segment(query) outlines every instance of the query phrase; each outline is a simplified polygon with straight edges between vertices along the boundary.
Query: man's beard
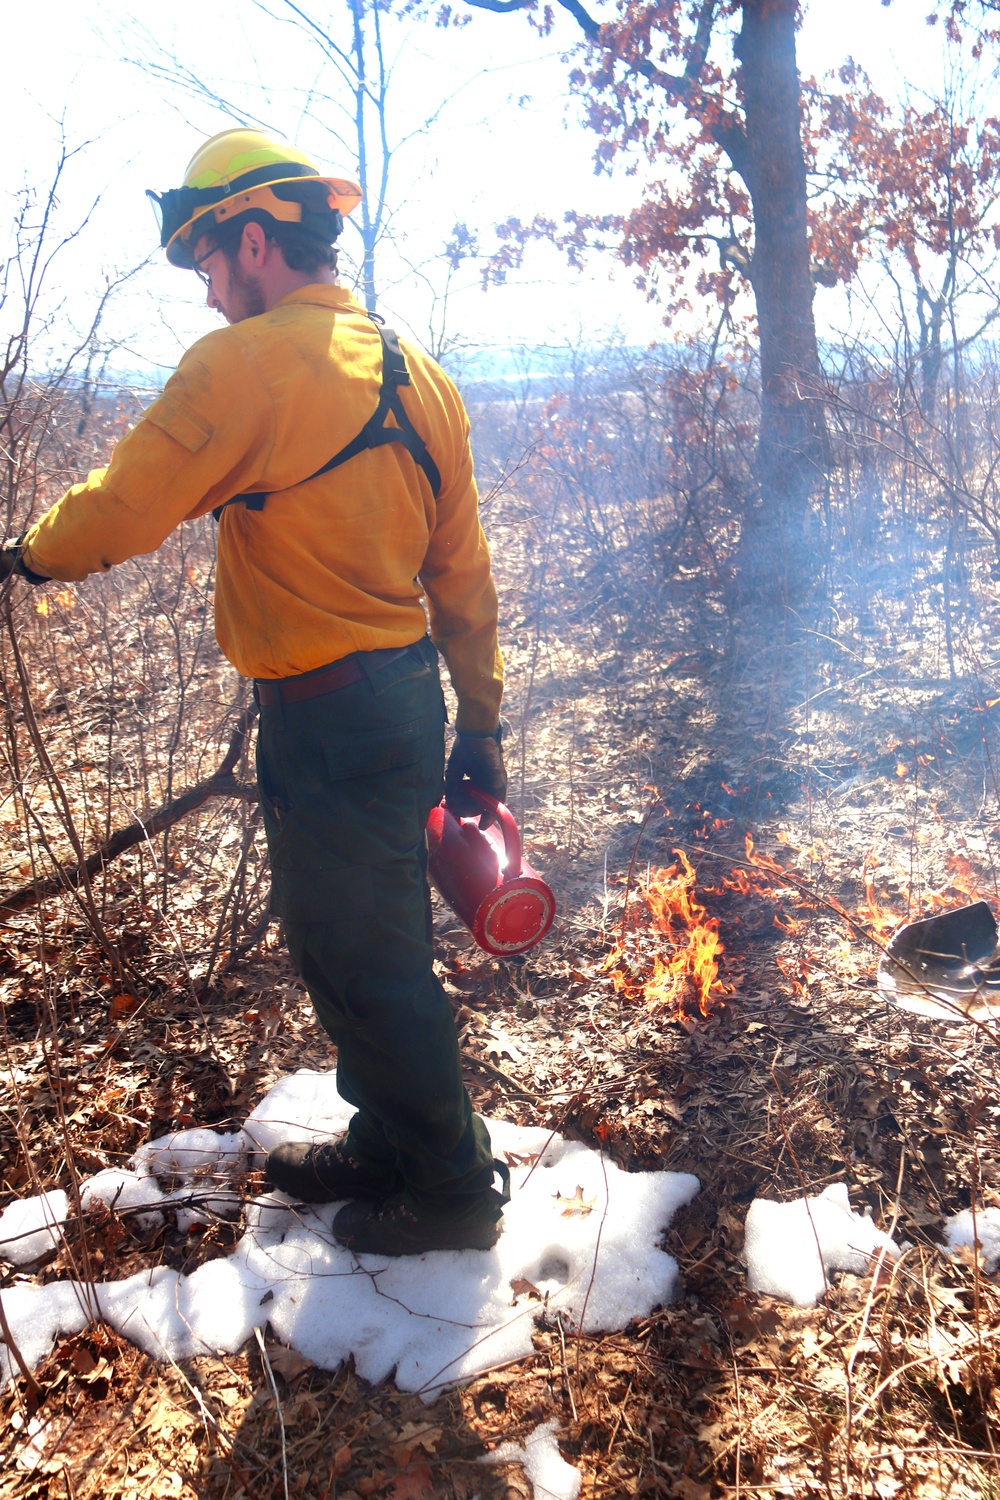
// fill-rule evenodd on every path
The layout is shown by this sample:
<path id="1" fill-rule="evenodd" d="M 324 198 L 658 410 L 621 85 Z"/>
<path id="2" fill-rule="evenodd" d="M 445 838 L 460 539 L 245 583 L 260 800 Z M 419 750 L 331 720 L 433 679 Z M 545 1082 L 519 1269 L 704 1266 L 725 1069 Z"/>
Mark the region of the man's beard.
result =
<path id="1" fill-rule="evenodd" d="M 228 322 L 232 324 L 263 314 L 266 310 L 265 296 L 258 278 L 244 272 L 234 259 L 228 263 L 229 278 L 226 316 Z"/>

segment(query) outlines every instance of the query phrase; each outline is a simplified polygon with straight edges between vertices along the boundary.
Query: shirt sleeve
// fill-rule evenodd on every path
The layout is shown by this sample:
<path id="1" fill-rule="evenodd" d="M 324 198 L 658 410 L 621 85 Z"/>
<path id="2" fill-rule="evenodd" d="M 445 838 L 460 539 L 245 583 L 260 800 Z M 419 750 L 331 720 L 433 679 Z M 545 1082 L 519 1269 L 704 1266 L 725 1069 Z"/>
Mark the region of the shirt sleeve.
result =
<path id="1" fill-rule="evenodd" d="M 273 444 L 274 420 L 263 386 L 241 348 L 227 349 L 210 336 L 190 349 L 158 398 L 129 433 L 116 445 L 108 468 L 92 471 L 85 482 L 72 486 L 25 534 L 24 561 L 37 573 L 63 581 L 77 581 L 137 555 L 153 553 L 182 521 L 201 515 L 252 484 Z"/>
<path id="2" fill-rule="evenodd" d="M 454 472 L 438 498 L 435 523 L 420 578 L 427 599 L 432 639 L 444 656 L 458 702 L 456 729 L 463 732 L 489 734 L 498 726 L 503 687 L 503 662 L 498 642 L 498 608 L 488 544 L 480 522 L 467 419 L 456 392 L 455 400 L 460 409 L 463 439 Z"/>

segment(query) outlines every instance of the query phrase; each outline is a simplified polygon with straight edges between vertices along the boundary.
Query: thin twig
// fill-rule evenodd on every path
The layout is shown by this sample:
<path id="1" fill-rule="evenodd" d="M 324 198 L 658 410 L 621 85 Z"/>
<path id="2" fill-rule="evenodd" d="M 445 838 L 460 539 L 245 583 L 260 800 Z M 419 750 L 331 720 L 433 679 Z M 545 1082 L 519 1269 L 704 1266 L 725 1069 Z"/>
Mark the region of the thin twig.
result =
<path id="1" fill-rule="evenodd" d="M 225 757 L 213 774 L 166 804 L 152 811 L 136 815 L 132 822 L 116 831 L 87 858 L 58 865 L 50 876 L 26 884 L 0 897 L 0 911 L 18 912 L 87 881 L 112 859 L 163 832 L 214 797 L 230 797 L 256 801 L 258 793 L 255 785 L 238 781 L 233 773 L 257 708 L 251 705 L 241 716 L 234 730 Z"/>
<path id="2" fill-rule="evenodd" d="M 285 1500 L 289 1500 L 289 1484 L 286 1439 L 283 1410 L 275 1379 L 263 1336 L 259 1327 L 255 1326 L 254 1331 L 256 1339 L 274 1398 L 278 1417 L 281 1442 L 282 1462 L 282 1475 Z"/>
<path id="3" fill-rule="evenodd" d="M 42 1394 L 41 1389 L 25 1361 L 11 1330 L 3 1303 L 3 1295 L 0 1291 L 0 1331 L 3 1337 L 3 1342 L 10 1352 L 28 1386 L 29 1393 L 34 1400 L 40 1400 Z"/>

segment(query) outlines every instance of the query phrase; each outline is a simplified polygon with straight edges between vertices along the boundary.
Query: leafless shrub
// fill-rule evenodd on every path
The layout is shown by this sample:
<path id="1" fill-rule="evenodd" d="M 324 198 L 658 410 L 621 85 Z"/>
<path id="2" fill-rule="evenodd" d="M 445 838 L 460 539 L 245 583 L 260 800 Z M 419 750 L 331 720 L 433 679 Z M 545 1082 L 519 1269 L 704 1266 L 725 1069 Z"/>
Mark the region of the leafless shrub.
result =
<path id="1" fill-rule="evenodd" d="M 209 778 L 223 760 L 245 703 L 244 690 L 218 653 L 210 623 L 215 544 L 209 521 L 182 528 L 161 551 L 78 588 L 55 584 L 35 591 L 16 580 L 5 586 L 0 657 L 6 794 L 0 807 L 6 843 L 0 868 L 0 899 L 26 885 L 62 884 L 72 924 L 79 920 L 103 953 L 110 990 L 140 996 L 158 966 L 145 949 L 152 940 L 171 971 L 180 962 L 189 979 L 221 945 L 211 917 L 205 933 L 182 935 L 171 918 L 199 895 L 238 889 L 239 900 L 230 899 L 230 941 L 239 942 L 251 906 L 258 927 L 266 892 L 261 850 L 247 831 L 257 829 L 256 814 L 245 801 L 214 804 L 173 836 L 167 827 L 155 843 L 143 836 L 126 862 L 105 864 L 92 856 L 124 829 L 139 827 L 153 809 L 169 809 L 181 793 Z M 48 284 L 59 275 L 58 256 L 72 246 L 82 227 L 59 229 L 58 191 L 74 153 L 64 147 L 47 196 L 23 192 L 0 288 L 0 437 L 4 452 L 3 501 L 7 533 L 17 535 L 69 485 L 106 458 L 148 395 L 112 379 L 115 349 L 102 336 L 102 320 L 118 282 L 95 293 L 89 325 L 69 350 L 60 347 Z M 153 910 L 155 939 L 146 931 Z M 238 753 L 245 759 L 245 725 Z"/>

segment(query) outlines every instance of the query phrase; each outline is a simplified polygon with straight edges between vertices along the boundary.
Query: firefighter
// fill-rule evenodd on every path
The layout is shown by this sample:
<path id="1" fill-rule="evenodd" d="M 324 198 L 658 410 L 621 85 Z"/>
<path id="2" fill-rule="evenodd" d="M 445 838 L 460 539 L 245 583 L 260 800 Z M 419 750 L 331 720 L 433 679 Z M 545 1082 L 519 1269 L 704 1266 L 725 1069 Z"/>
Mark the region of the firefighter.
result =
<path id="1" fill-rule="evenodd" d="M 370 316 L 335 279 L 337 236 L 362 195 L 356 183 L 320 173 L 302 152 L 256 131 L 230 128 L 198 149 L 179 189 L 153 195 L 168 261 L 198 274 L 228 325 L 198 340 L 104 469 L 75 485 L 22 536 L 3 545 L 0 576 L 75 581 L 158 547 L 180 522 L 214 513 L 219 523 L 215 610 L 218 645 L 239 672 L 252 678 L 260 709 L 256 769 L 272 871 L 272 905 L 321 1023 L 338 1047 L 338 1091 L 356 1109 L 345 1137 L 314 1145 L 280 1144 L 266 1160 L 270 1182 L 301 1201 L 346 1201 L 333 1222 L 337 1238 L 358 1252 L 400 1255 L 438 1249 L 490 1248 L 499 1234 L 506 1180 L 464 1089 L 453 1013 L 433 970 L 424 827 L 444 788 L 455 813 L 479 812 L 469 787 L 503 799 L 507 783 L 498 727 L 503 673 L 490 559 L 479 516 L 466 413 L 454 385 L 436 364 Z M 443 784 L 445 711 L 437 652 L 447 664 L 458 703 L 455 739 Z"/>

